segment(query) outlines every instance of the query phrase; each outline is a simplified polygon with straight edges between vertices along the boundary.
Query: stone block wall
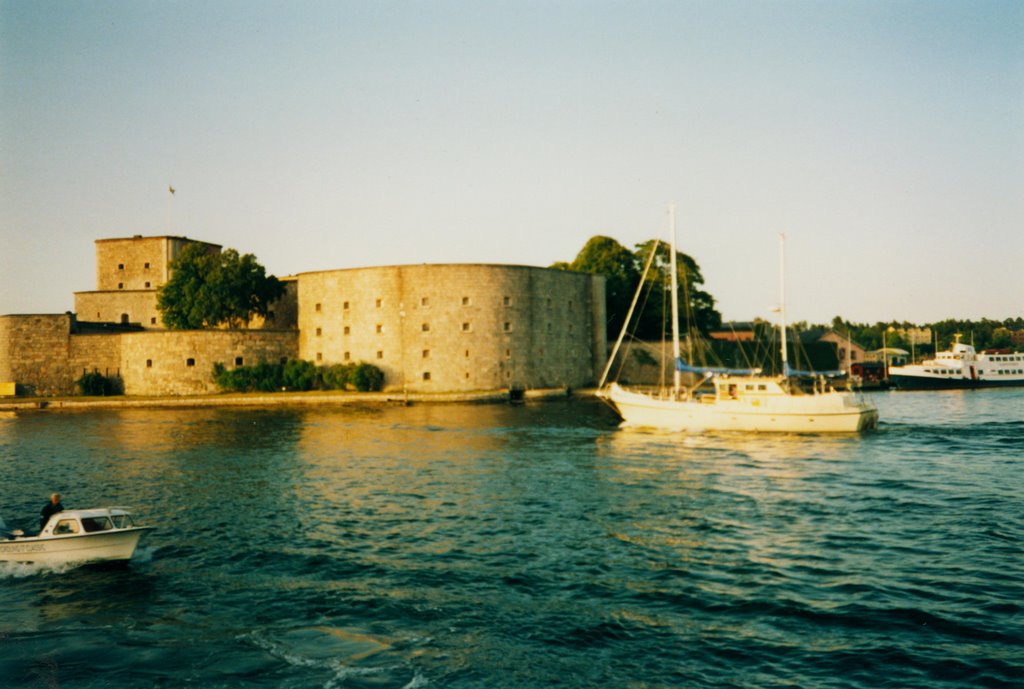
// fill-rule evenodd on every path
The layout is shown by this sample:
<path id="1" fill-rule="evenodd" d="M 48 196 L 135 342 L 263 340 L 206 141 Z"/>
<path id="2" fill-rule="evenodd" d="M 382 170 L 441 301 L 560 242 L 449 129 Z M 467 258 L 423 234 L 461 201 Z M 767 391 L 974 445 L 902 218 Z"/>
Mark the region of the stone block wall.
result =
<path id="1" fill-rule="evenodd" d="M 112 291 L 75 292 L 75 311 L 78 318 L 83 321 L 114 323 L 134 323 L 150 329 L 162 329 L 163 325 L 160 313 L 157 308 L 156 290 L 115 290 Z"/>
<path id="2" fill-rule="evenodd" d="M 74 389 L 73 371 L 69 361 L 72 316 L 68 314 L 48 315 L 16 315 L 0 316 L 0 381 L 17 383 L 19 393 L 34 395 L 70 394 Z"/>
<path id="3" fill-rule="evenodd" d="M 169 276 L 169 265 L 187 245 L 198 243 L 205 245 L 210 253 L 219 252 L 221 246 L 180 237 L 144 237 L 140 235 L 130 238 L 96 239 L 97 291 L 132 290 L 155 289 L 166 282 Z"/>
<path id="4" fill-rule="evenodd" d="M 276 363 L 298 357 L 297 331 L 204 330 L 200 331 L 157 331 L 121 334 L 121 372 L 125 387 L 125 393 L 129 395 L 183 395 L 217 392 L 212 376 L 213 365 L 219 361 L 229 368 L 254 365 L 261 362 Z"/>
<path id="5" fill-rule="evenodd" d="M 592 384 L 604 363 L 604 278 L 585 274 L 531 267 L 475 264 L 395 266 L 305 273 L 298 276 L 299 356 L 320 365 L 366 361 L 385 371 L 385 389 L 442 392 L 510 388 L 518 389 Z"/>

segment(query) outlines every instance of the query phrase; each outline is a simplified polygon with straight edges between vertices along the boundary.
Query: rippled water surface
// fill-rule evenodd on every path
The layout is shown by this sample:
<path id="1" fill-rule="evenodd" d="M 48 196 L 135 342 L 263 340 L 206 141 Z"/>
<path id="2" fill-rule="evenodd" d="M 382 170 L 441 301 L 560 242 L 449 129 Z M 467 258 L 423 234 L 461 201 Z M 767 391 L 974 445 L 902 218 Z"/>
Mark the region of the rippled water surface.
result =
<path id="1" fill-rule="evenodd" d="M 1020 687 L 1024 681 L 1024 390 L 878 394 L 882 428 L 863 437 L 688 436 L 619 430 L 611 412 L 596 402 L 570 401 L 508 406 L 423 406 L 364 409 L 162 410 L 27 413 L 0 417 L 1 515 L 11 527 L 32 528 L 50 491 L 62 491 L 65 506 L 131 505 L 141 521 L 156 526 L 127 568 L 51 570 L 0 564 L 0 685 L 29 687 L 457 687 Z"/>

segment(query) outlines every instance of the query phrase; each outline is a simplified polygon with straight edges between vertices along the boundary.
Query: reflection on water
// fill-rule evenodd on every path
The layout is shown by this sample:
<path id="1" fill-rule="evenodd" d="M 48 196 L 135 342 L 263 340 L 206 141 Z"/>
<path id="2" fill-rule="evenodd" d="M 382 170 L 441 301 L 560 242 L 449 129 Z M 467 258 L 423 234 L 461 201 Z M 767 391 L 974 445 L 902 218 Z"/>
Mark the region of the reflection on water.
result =
<path id="1" fill-rule="evenodd" d="M 1019 543 L 1024 531 L 1019 507 L 1024 395 L 991 397 L 879 395 L 884 424 L 877 433 L 848 437 L 663 434 L 619 428 L 605 407 L 580 401 L 521 405 L 235 410 L 127 410 L 65 414 L 36 413 L 0 419 L 0 448 L 12 479 L 2 483 L 4 517 L 11 526 L 34 522 L 48 492 L 60 489 L 68 506 L 127 504 L 154 530 L 136 559 L 121 571 L 0 569 L 0 676 L 16 685 L 77 687 L 200 686 L 332 687 L 720 686 L 913 687 L 1007 686 L 1019 672 Z"/>

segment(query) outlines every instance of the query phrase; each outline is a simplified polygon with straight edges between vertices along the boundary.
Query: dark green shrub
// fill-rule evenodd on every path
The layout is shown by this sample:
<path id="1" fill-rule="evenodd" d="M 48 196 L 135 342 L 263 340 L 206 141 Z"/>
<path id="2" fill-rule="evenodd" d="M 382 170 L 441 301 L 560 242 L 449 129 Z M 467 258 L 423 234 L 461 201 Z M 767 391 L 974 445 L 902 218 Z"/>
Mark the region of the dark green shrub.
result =
<path id="1" fill-rule="evenodd" d="M 80 394 L 86 396 L 104 396 L 121 394 L 122 390 L 122 383 L 119 377 L 115 376 L 105 376 L 97 371 L 85 373 L 76 381 Z"/>
<path id="2" fill-rule="evenodd" d="M 382 386 L 384 377 L 382 371 L 374 365 L 367 363 L 361 363 L 356 366 L 352 376 L 351 383 L 357 390 L 362 392 L 373 391 L 379 391 Z"/>

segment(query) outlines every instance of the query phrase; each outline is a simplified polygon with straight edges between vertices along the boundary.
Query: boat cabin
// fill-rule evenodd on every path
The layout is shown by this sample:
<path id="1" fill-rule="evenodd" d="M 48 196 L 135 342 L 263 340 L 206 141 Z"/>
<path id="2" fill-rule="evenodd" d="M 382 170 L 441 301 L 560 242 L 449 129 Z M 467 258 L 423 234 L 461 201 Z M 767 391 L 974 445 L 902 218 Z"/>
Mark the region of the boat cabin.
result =
<path id="1" fill-rule="evenodd" d="M 38 536 L 59 536 L 87 534 L 134 527 L 134 523 L 130 514 L 122 509 L 109 509 L 67 510 L 52 515 L 49 521 Z"/>

